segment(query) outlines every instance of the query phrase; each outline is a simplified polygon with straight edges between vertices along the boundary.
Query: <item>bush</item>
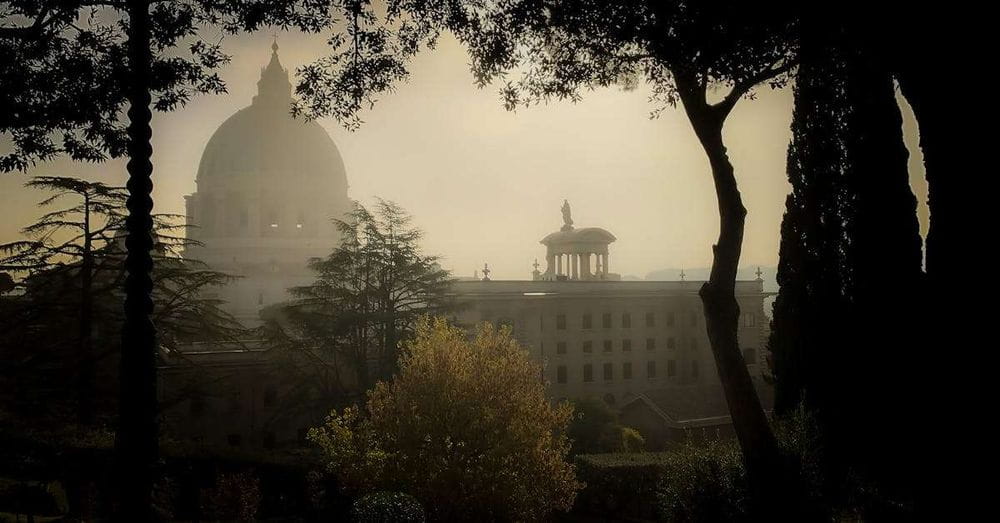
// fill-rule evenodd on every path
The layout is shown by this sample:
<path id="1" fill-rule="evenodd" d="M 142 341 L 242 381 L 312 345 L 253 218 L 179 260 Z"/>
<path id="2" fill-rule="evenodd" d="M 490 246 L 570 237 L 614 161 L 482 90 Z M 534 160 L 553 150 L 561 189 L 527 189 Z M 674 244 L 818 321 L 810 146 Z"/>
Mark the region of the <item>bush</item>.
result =
<path id="1" fill-rule="evenodd" d="M 644 453 L 619 453 L 579 455 L 576 459 L 578 476 L 586 485 L 579 495 L 574 511 L 607 518 L 626 519 L 650 519 L 655 515 L 657 487 L 670 457 L 667 453 Z"/>
<path id="2" fill-rule="evenodd" d="M 260 481 L 256 475 L 248 471 L 231 473 L 218 474 L 214 488 L 207 492 L 204 510 L 209 518 L 227 521 L 255 521 L 261 500 Z"/>
<path id="3" fill-rule="evenodd" d="M 660 516 L 667 520 L 685 522 L 750 521 L 747 476 L 743 465 L 741 450 L 735 440 L 714 440 L 701 445 L 687 444 L 668 454 L 658 492 Z M 794 478 L 793 489 L 786 493 L 788 504 L 799 503 L 797 513 L 820 519 L 827 519 L 822 515 L 829 512 L 829 508 L 822 506 L 821 446 L 819 442 L 819 432 L 812 417 L 801 408 L 790 416 L 775 422 L 773 428 L 783 462 Z"/>
<path id="4" fill-rule="evenodd" d="M 351 512 L 353 518 L 356 523 L 422 523 L 426 520 L 424 509 L 414 497 L 407 494 L 396 492 L 380 491 L 365 496 L 359 499 L 353 504 Z"/>
<path id="5" fill-rule="evenodd" d="M 541 369 L 511 336 L 508 329 L 498 330 L 484 323 L 470 342 L 467 333 L 440 320 L 422 320 L 400 361 L 400 372 L 390 381 L 376 384 L 362 410 L 352 407 L 330 416 L 323 427 L 310 430 L 309 438 L 323 449 L 327 469 L 351 492 L 362 494 L 378 491 L 401 491 L 410 493 L 422 502 L 431 520 L 530 521 L 545 519 L 552 511 L 570 509 L 579 486 L 572 465 L 565 460 L 570 447 L 565 432 L 572 410 L 568 404 L 551 405 L 545 396 L 544 384 L 538 379 Z"/>
<path id="6" fill-rule="evenodd" d="M 642 452 L 645 447 L 645 441 L 639 432 L 632 428 L 623 426 L 618 422 L 617 415 L 605 402 L 594 398 L 584 398 L 572 402 L 574 413 L 567 432 L 572 444 L 572 454 L 594 454 L 612 452 Z"/>
<path id="7" fill-rule="evenodd" d="M 747 491 L 746 476 L 739 447 L 734 441 L 711 441 L 704 445 L 689 444 L 669 454 L 658 493 L 660 516 L 669 521 L 689 522 L 740 521 L 747 517 Z"/>

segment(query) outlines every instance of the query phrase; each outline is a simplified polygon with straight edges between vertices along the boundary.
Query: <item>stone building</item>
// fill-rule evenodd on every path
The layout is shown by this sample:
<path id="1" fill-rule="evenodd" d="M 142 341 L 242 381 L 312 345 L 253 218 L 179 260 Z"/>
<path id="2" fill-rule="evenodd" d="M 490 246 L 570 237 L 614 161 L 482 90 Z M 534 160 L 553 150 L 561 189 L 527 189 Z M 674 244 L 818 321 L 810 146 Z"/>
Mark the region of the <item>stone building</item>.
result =
<path id="1" fill-rule="evenodd" d="M 536 268 L 530 281 L 459 281 L 454 284 L 454 293 L 466 306 L 457 316 L 465 326 L 485 321 L 510 326 L 516 338 L 544 365 L 544 375 L 552 399 L 598 398 L 619 409 L 638 400 L 667 397 L 675 403 L 693 404 L 671 419 L 682 426 L 692 414 L 699 419 L 724 417 L 727 413 L 707 335 L 699 290 L 703 281 L 623 281 L 609 270 L 609 245 L 616 237 L 600 227 L 574 228 L 567 203 L 563 207 L 564 227 L 540 240 L 547 247 L 545 272 Z M 762 344 L 766 340 L 763 281 L 759 279 L 736 282 L 736 293 L 741 312 L 738 336 L 750 374 L 762 388 Z"/>
<path id="2" fill-rule="evenodd" d="M 261 71 L 257 94 L 249 104 L 222 123 L 205 146 L 196 177 L 197 191 L 186 197 L 189 237 L 202 243 L 186 250 L 184 256 L 206 262 L 210 267 L 239 277 L 233 282 L 217 291 L 225 309 L 247 327 L 259 326 L 262 309 L 290 299 L 288 288 L 313 283 L 316 275 L 306 266 L 311 258 L 328 256 L 340 238 L 332 221 L 352 209 L 344 163 L 338 148 L 318 122 L 294 119 L 289 113 L 292 97 L 288 71 L 280 64 L 276 42 L 269 63 Z M 164 423 L 170 434 L 187 441 L 238 447 L 269 447 L 293 444 L 301 439 L 306 428 L 318 425 L 329 411 L 327 406 L 314 408 L 289 392 L 302 386 L 302 372 L 252 339 L 236 343 L 197 344 L 161 357 L 161 401 L 165 404 Z M 337 385 L 345 389 L 357 388 L 345 378 Z"/>
<path id="3" fill-rule="evenodd" d="M 250 104 L 223 122 L 207 143 L 198 168 L 196 192 L 186 197 L 186 208 L 191 238 L 202 242 L 203 246 L 190 248 L 184 255 L 208 263 L 211 267 L 241 277 L 218 293 L 230 312 L 249 327 L 259 323 L 259 311 L 266 306 L 289 299 L 287 288 L 308 284 L 315 277 L 307 267 L 309 258 L 326 256 L 334 249 L 338 235 L 331 219 L 341 217 L 351 209 L 346 172 L 340 152 L 325 130 L 316 122 L 293 118 L 290 114 L 291 88 L 288 72 L 280 63 L 275 42 L 269 64 L 261 71 L 257 94 Z"/>

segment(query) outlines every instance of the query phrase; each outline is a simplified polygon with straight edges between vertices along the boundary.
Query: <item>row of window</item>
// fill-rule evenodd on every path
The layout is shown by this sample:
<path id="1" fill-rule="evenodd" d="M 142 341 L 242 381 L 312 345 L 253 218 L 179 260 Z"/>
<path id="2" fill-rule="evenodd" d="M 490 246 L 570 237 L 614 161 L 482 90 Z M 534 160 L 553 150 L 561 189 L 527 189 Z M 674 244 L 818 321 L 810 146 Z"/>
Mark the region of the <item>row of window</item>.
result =
<path id="1" fill-rule="evenodd" d="M 565 365 L 559 365 L 556 369 L 556 381 L 560 384 L 566 384 L 568 381 L 568 367 Z M 583 365 L 582 372 L 582 382 L 594 382 L 594 370 L 592 364 L 588 363 Z M 602 365 L 603 379 L 606 382 L 614 380 L 614 364 L 609 362 Z M 633 376 L 632 362 L 621 362 L 621 378 L 624 380 L 630 380 Z M 652 379 L 657 378 L 658 373 L 657 362 L 652 360 L 646 362 L 646 374 L 647 378 Z M 677 373 L 677 364 L 675 360 L 668 360 L 666 367 L 666 377 L 674 377 Z M 692 360 L 690 363 L 690 377 L 697 379 L 699 375 L 698 361 Z"/>
<path id="2" fill-rule="evenodd" d="M 754 313 L 742 313 L 743 327 L 752 327 L 756 325 L 756 319 Z M 584 330 L 593 329 L 593 317 L 591 313 L 586 313 L 582 316 L 581 325 Z M 608 329 L 613 327 L 613 318 L 611 313 L 603 313 L 601 322 L 602 328 Z M 564 330 L 567 328 L 567 318 L 565 314 L 558 314 L 556 317 L 556 330 Z M 630 313 L 622 313 L 620 321 L 621 328 L 632 328 L 632 319 Z M 645 327 L 656 327 L 656 318 L 654 312 L 647 312 L 645 315 Z M 666 326 L 672 326 L 676 324 L 675 312 L 668 312 L 666 318 Z M 688 315 L 688 324 L 695 327 L 698 323 L 698 314 L 691 312 Z"/>
<path id="3" fill-rule="evenodd" d="M 652 351 L 657 349 L 657 343 L 655 338 L 646 338 L 645 343 L 645 347 L 647 351 Z M 587 340 L 582 343 L 582 353 L 592 353 L 594 349 L 593 346 L 593 341 Z M 567 342 L 559 341 L 556 345 L 556 354 L 567 354 Z M 628 352 L 632 350 L 632 339 L 623 339 L 621 342 L 621 351 Z M 613 340 L 603 340 L 602 347 L 602 352 L 613 352 Z M 675 349 L 677 344 L 674 337 L 669 337 L 666 341 L 666 349 Z M 697 350 L 699 346 L 697 338 L 690 338 L 689 345 L 693 350 Z"/>

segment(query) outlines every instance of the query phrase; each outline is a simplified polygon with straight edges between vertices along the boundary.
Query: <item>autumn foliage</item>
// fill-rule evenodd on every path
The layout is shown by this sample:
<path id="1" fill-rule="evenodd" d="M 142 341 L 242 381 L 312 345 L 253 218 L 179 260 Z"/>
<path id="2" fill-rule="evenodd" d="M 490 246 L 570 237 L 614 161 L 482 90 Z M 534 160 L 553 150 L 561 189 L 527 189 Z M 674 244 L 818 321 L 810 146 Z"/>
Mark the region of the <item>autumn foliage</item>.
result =
<path id="1" fill-rule="evenodd" d="M 442 319 L 423 319 L 418 326 L 415 338 L 406 346 L 400 362 L 400 372 L 390 381 L 376 384 L 365 406 L 332 413 L 324 426 L 310 431 L 310 439 L 321 447 L 327 459 L 327 469 L 358 496 L 381 489 L 412 494 L 424 505 L 429 518 L 438 520 L 540 520 L 554 510 L 569 510 L 580 487 L 573 466 L 565 460 L 570 446 L 565 432 L 573 410 L 568 404 L 551 405 L 545 396 L 540 367 L 517 343 L 507 329 L 497 329 L 488 324 L 480 325 L 471 340 L 465 332 Z"/>

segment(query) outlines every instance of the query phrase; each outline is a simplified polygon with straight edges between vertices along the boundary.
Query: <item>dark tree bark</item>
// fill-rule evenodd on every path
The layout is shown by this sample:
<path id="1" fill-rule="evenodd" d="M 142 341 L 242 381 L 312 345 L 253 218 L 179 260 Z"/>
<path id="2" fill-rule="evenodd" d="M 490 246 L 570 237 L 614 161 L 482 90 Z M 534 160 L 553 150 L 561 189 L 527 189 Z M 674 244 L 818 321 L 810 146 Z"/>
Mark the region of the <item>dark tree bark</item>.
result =
<path id="1" fill-rule="evenodd" d="M 120 418 L 116 444 L 119 463 L 120 507 L 118 520 L 133 522 L 152 520 L 151 496 L 154 468 L 158 458 L 156 378 L 156 332 L 150 317 L 152 312 L 152 208 L 151 118 L 150 103 L 151 64 L 149 3 L 143 0 L 129 0 L 128 5 L 128 56 L 130 71 L 128 126 L 128 207 L 126 247 L 127 251 L 123 334 L 120 371 Z"/>
<path id="2" fill-rule="evenodd" d="M 722 136 L 723 124 L 732 105 L 708 105 L 706 86 L 694 78 L 678 75 L 676 79 L 678 93 L 697 136 L 709 159 L 717 198 L 720 220 L 720 233 L 713 250 L 713 261 L 709 279 L 700 290 L 706 321 L 706 329 L 737 437 L 741 447 L 752 494 L 753 510 L 756 517 L 781 518 L 791 515 L 795 497 L 783 487 L 790 486 L 784 477 L 784 469 L 774 436 L 738 346 L 739 306 L 735 296 L 735 283 L 742 246 L 746 213 Z"/>

